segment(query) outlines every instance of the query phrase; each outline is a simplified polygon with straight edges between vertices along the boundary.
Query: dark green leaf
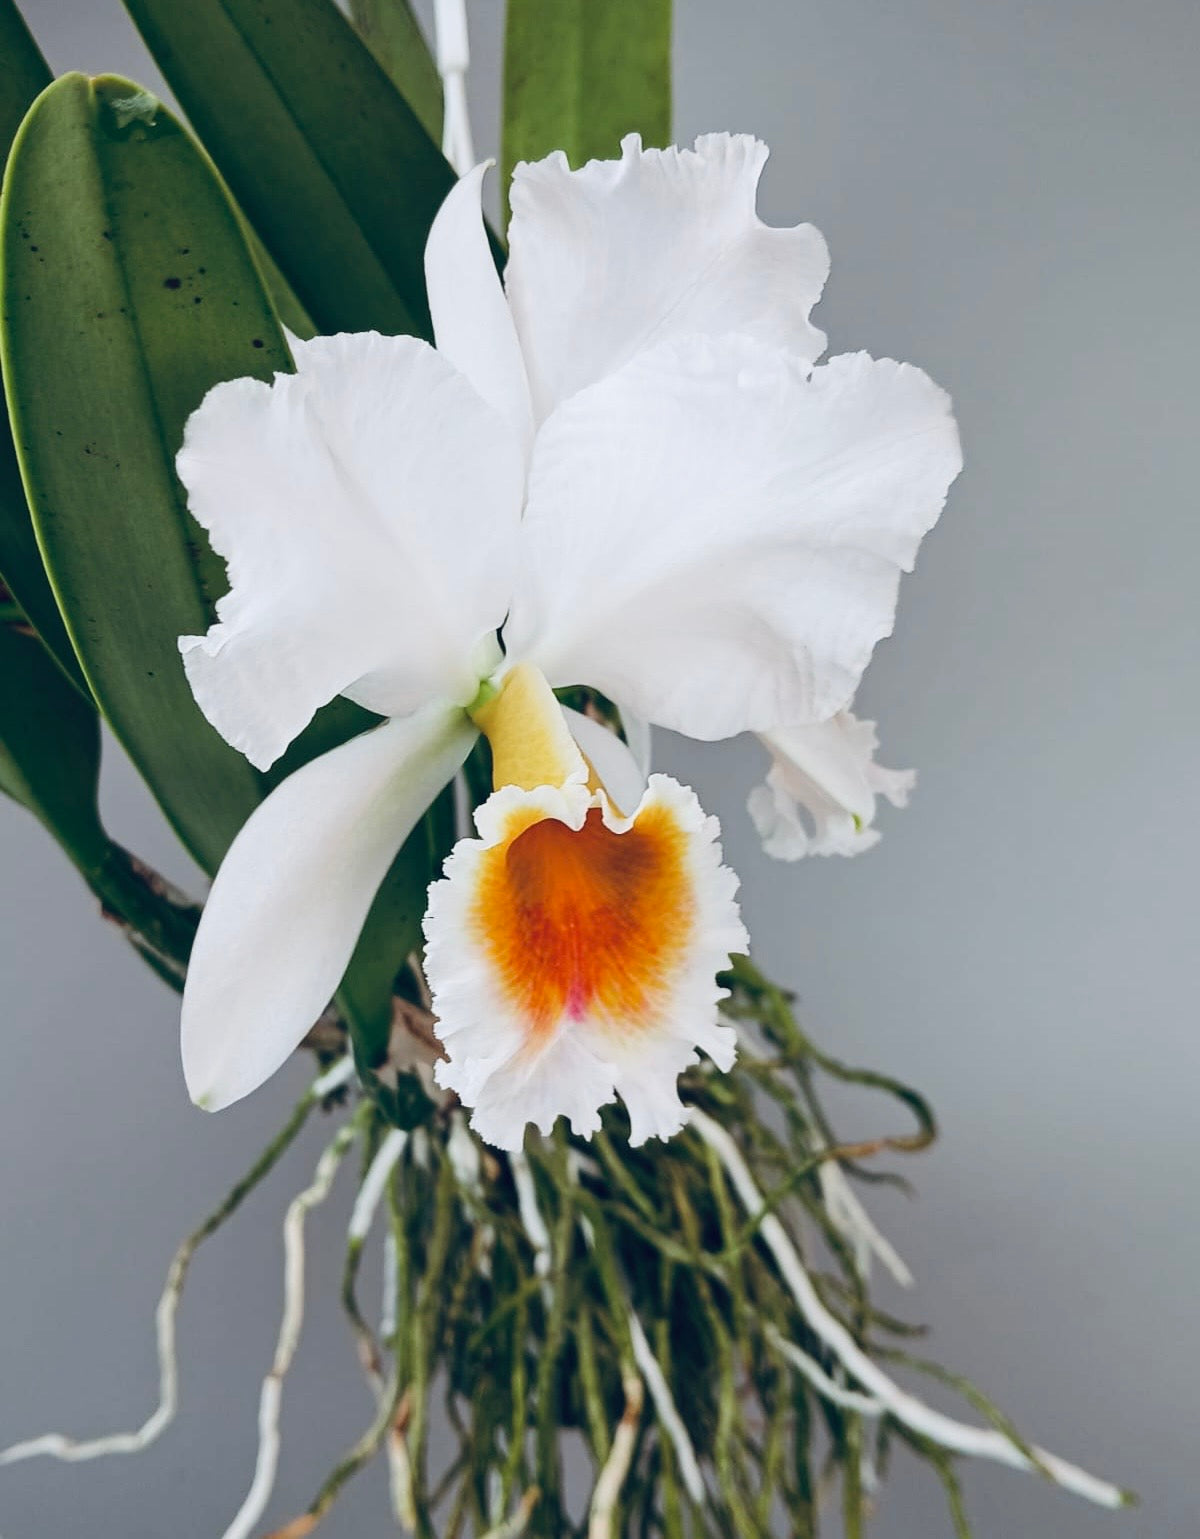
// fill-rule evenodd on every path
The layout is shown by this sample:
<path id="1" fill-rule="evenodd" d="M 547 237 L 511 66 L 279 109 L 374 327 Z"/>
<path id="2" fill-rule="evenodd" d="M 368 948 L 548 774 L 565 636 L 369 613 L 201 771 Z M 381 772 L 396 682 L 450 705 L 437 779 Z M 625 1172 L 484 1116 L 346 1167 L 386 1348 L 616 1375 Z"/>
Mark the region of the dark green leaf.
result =
<path id="1" fill-rule="evenodd" d="M 432 139 L 441 142 L 443 101 L 441 82 L 433 56 L 408 0 L 350 0 L 350 13 L 355 26 L 380 65 L 412 108 Z"/>
<path id="2" fill-rule="evenodd" d="M 77 651 L 101 708 L 190 851 L 210 871 L 262 793 L 259 777 L 207 724 L 192 699 L 178 656 L 177 637 L 208 628 L 212 598 L 225 588 L 225 573 L 188 517 L 173 466 L 186 418 L 214 382 L 291 367 L 286 346 L 224 190 L 192 140 L 154 99 L 126 80 L 69 75 L 52 85 L 33 107 L 15 143 L 2 200 L 4 358 L 17 448 L 42 549 Z"/>
<path id="3" fill-rule="evenodd" d="M 26 616 L 78 689 L 87 691 L 43 565 L 14 453 L 6 414 L 0 414 L 0 571 L 5 585 L 16 597 Z M 28 108 L 53 77 L 13 1 L 0 0 L 0 160 L 6 159 L 11 143 Z"/>
<path id="4" fill-rule="evenodd" d="M 93 707 L 67 680 L 36 637 L 13 624 L 0 624 L 0 789 L 31 811 L 63 848 L 103 906 L 157 972 L 178 989 L 196 925 L 197 910 L 168 891 L 126 851 L 111 842 L 101 825 L 97 805 L 100 746 L 99 720 Z"/>
<path id="5" fill-rule="evenodd" d="M 243 232 L 263 276 L 266 287 L 281 323 L 295 335 L 306 340 L 316 335 L 316 329 L 271 255 L 251 227 L 243 221 Z"/>
<path id="6" fill-rule="evenodd" d="M 202 155 L 167 112 L 129 82 L 71 77 L 57 83 L 39 102 L 20 138 L 4 208 L 6 346 L 27 483 L 56 583 L 96 695 L 168 815 L 201 863 L 211 869 L 264 790 L 264 782 L 209 729 L 192 701 L 178 658 L 176 638 L 208 627 L 212 599 L 225 589 L 225 572 L 186 513 L 172 467 L 185 419 L 209 387 L 219 379 L 291 368 L 284 343 L 228 200 Z M 428 830 L 420 828 L 385 883 L 347 977 L 345 1012 L 364 1043 L 388 1013 L 392 979 L 416 940 L 431 868 Z M 272 772 L 270 783 L 371 723 L 370 715 L 339 699 L 324 711 Z"/>
<path id="7" fill-rule="evenodd" d="M 671 139 L 671 0 L 508 0 L 505 44 L 502 155 L 505 187 L 517 161 L 541 159 L 555 149 L 564 149 L 573 167 L 593 158 L 614 158 L 623 134 L 639 132 L 647 146 L 665 146 Z"/>
<path id="8" fill-rule="evenodd" d="M 50 83 L 52 76 L 48 66 L 13 0 L 0 0 L 0 145 L 6 153 L 32 100 Z"/>
<path id="9" fill-rule="evenodd" d="M 65 678 L 36 637 L 13 624 L 0 624 L 0 788 L 36 816 L 83 872 L 98 871 L 106 856 L 108 841 L 99 821 L 96 799 L 100 759 L 99 722 L 95 711 Z"/>
<path id="10" fill-rule="evenodd" d="M 423 249 L 432 218 L 455 179 L 440 150 L 332 0 L 125 0 L 128 9 L 172 89 L 245 213 L 319 331 L 374 330 L 430 335 L 423 274 Z"/>

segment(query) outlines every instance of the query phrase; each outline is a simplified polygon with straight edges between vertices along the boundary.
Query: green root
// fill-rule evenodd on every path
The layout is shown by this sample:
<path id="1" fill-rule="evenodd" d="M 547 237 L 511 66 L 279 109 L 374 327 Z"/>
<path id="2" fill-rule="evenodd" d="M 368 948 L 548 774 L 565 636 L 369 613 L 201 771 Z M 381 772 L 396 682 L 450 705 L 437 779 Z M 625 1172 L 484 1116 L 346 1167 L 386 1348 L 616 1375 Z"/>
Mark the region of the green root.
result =
<path id="1" fill-rule="evenodd" d="M 969 1382 L 909 1350 L 922 1329 L 879 1309 L 871 1298 L 871 1253 L 899 1276 L 904 1267 L 861 1209 L 851 1183 L 897 1177 L 870 1162 L 926 1148 L 936 1134 L 932 1113 L 917 1092 L 882 1075 L 850 1068 L 818 1050 L 800 1029 L 787 996 L 741 957 L 723 980 L 743 1041 L 733 1073 L 697 1064 L 680 1084 L 691 1120 L 672 1141 L 631 1149 L 623 1109 L 610 1107 L 594 1140 L 575 1139 L 561 1122 L 550 1139 L 530 1134 L 523 1155 L 503 1157 L 468 1134 L 462 1109 L 448 1101 L 418 1130 L 391 1129 L 376 1104 L 363 1098 L 343 1120 L 311 1186 L 289 1208 L 324 1201 L 340 1156 L 357 1147 L 361 1176 L 348 1232 L 340 1299 L 375 1408 L 360 1437 L 334 1464 L 306 1509 L 269 1539 L 301 1539 L 315 1530 L 351 1480 L 378 1455 L 387 1461 L 394 1522 L 416 1539 L 767 1539 L 774 1534 L 817 1539 L 836 1513 L 847 1539 L 864 1539 L 891 1450 L 901 1446 L 940 1480 L 956 1539 L 971 1535 L 957 1474 L 957 1455 L 974 1452 L 1035 1472 L 1112 1507 L 1124 1494 L 1037 1449 Z M 282 1155 L 316 1106 L 339 1107 L 349 1059 L 314 1084 L 263 1156 L 179 1252 L 159 1311 L 162 1403 L 141 1432 L 82 1446 L 55 1434 L 0 1454 L 0 1461 L 46 1454 L 69 1458 L 138 1450 L 164 1431 L 175 1409 L 174 1313 L 193 1251 L 234 1212 Z M 877 1091 L 913 1117 L 914 1130 L 846 1141 L 835 1134 L 820 1097 L 829 1078 Z M 271 1471 L 278 1446 L 278 1403 L 302 1317 L 303 1239 L 297 1222 L 273 1390 Z M 880 1365 L 890 1362 L 956 1390 L 987 1426 L 951 1422 L 896 1385 Z M 386 1317 L 374 1327 L 359 1304 L 359 1273 L 377 1212 L 384 1232 Z M 587 1452 L 591 1487 L 581 1495 L 563 1473 L 567 1446 Z M 270 1493 L 253 1489 L 238 1520 L 247 1534 Z M 436 1396 L 452 1437 L 429 1437 Z"/>
<path id="2" fill-rule="evenodd" d="M 519 1162 L 482 1147 L 468 1174 L 448 1151 L 455 1108 L 447 1108 L 405 1148 L 390 1177 L 390 1218 L 397 1311 L 385 1396 L 359 1443 L 338 1463 L 306 1514 L 276 1533 L 279 1539 L 310 1533 L 350 1477 L 386 1444 L 404 1472 L 399 1527 L 422 1538 L 515 1535 L 586 1539 L 754 1539 L 780 1533 L 816 1539 L 836 1510 L 848 1537 L 866 1534 L 872 1499 L 864 1470 L 880 1462 L 890 1434 L 942 1481 L 955 1534 L 970 1534 L 950 1453 L 885 1416 L 847 1409 L 861 1401 L 832 1354 L 811 1329 L 762 1237 L 763 1221 L 779 1222 L 802 1255 L 818 1239 L 832 1269 L 810 1274 L 826 1310 L 878 1357 L 892 1354 L 921 1329 L 875 1308 L 861 1253 L 827 1206 L 820 1170 L 834 1160 L 849 1177 L 879 1175 L 863 1165 L 884 1153 L 912 1153 L 933 1141 L 934 1118 L 919 1094 L 883 1076 L 849 1068 L 817 1050 L 800 1030 L 786 996 L 741 958 L 725 980 L 745 1040 L 737 1069 L 725 1076 L 700 1066 L 685 1077 L 683 1097 L 730 1133 L 765 1197 L 758 1212 L 745 1213 L 713 1148 L 692 1126 L 666 1144 L 631 1149 L 624 1113 L 614 1106 L 594 1141 L 575 1140 L 561 1122 L 553 1138 L 530 1136 Z M 844 1142 L 835 1136 L 818 1094 L 823 1076 L 877 1090 L 914 1116 L 915 1131 Z M 349 1246 L 342 1298 L 363 1364 L 380 1377 L 378 1347 L 356 1301 L 361 1235 Z M 568 1439 L 585 1449 L 592 1465 L 592 1488 L 582 1502 L 566 1490 L 562 1452 Z M 428 1428 L 433 1394 L 441 1396 L 455 1437 L 448 1448 L 431 1449 Z M 947 1376 L 994 1424 L 1019 1435 L 971 1386 Z M 364 1169 L 385 1131 L 378 1124 L 364 1136 Z"/>

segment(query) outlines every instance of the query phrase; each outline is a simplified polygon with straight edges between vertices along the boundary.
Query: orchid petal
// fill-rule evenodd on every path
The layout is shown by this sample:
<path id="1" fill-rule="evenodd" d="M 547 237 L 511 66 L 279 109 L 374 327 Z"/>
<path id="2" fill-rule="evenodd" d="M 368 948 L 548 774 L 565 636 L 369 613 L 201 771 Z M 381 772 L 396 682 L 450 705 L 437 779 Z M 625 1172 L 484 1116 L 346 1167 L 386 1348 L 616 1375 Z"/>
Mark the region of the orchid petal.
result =
<path id="1" fill-rule="evenodd" d="M 737 332 L 779 345 L 809 364 L 821 354 L 826 339 L 807 320 L 828 275 L 828 254 L 822 235 L 811 225 L 776 230 L 761 223 L 755 211 L 756 188 L 769 151 L 764 144 L 746 135 L 712 134 L 697 139 L 694 149 L 643 150 L 637 134 L 625 137 L 620 161 L 593 161 L 573 172 L 562 152 L 515 169 L 511 193 L 510 259 L 504 280 L 523 346 L 537 420 L 543 420 L 556 404 L 620 367 L 641 349 L 689 334 L 720 335 Z"/>
<path id="2" fill-rule="evenodd" d="M 284 781 L 254 812 L 227 853 L 206 903 L 190 960 L 182 1012 L 182 1056 L 189 1093 L 197 1103 L 213 1111 L 247 1095 L 277 1070 L 306 1034 L 336 991 L 376 891 L 401 845 L 468 752 L 476 734 L 463 711 L 437 705 L 404 719 L 392 720 L 315 759 Z"/>
<path id="3" fill-rule="evenodd" d="M 480 396 L 509 421 L 519 442 L 526 451 L 532 438 L 533 424 L 525 367 L 512 317 L 505 298 L 483 222 L 481 196 L 483 177 L 493 161 L 476 166 L 458 181 L 447 196 L 431 228 L 425 252 L 425 269 L 429 303 L 438 351 L 470 381 Z"/>
<path id="4" fill-rule="evenodd" d="M 892 629 L 900 571 L 911 568 L 920 539 L 934 523 L 962 460 L 947 396 L 918 369 L 860 354 L 839 357 L 809 373 L 786 354 L 743 338 L 692 338 L 654 350 L 561 406 L 538 434 L 524 524 L 520 583 L 504 636 L 509 654 L 537 664 L 555 687 L 587 683 L 658 725 L 706 740 L 825 719 L 849 703 L 876 642 Z"/>
<path id="5" fill-rule="evenodd" d="M 887 770 L 873 761 L 878 742 L 875 724 L 844 712 L 825 722 L 810 726 L 782 729 L 762 736 L 773 760 L 764 785 L 755 788 L 749 799 L 749 810 L 769 856 L 790 861 L 809 855 L 853 855 L 871 848 L 881 836 L 873 826 L 877 796 L 882 795 L 896 807 L 905 806 L 915 779 L 915 772 Z"/>
<path id="6" fill-rule="evenodd" d="M 652 768 L 653 756 L 652 726 L 649 721 L 639 715 L 627 706 L 618 704 L 618 710 L 625 739 L 643 778 L 648 778 Z"/>
<path id="7" fill-rule="evenodd" d="M 591 717 L 567 707 L 560 707 L 575 741 L 615 806 L 623 810 L 632 809 L 638 805 L 646 789 L 648 772 L 644 771 L 632 751 L 614 732 Z"/>
<path id="8" fill-rule="evenodd" d="M 366 334 L 324 338 L 294 346 L 298 374 L 277 376 L 271 385 L 244 378 L 216 386 L 189 420 L 177 466 L 193 513 L 228 563 L 231 591 L 217 603 L 218 622 L 205 635 L 180 638 L 185 667 L 197 702 L 218 731 L 260 768 L 271 764 L 322 704 L 341 692 L 383 715 L 403 715 L 436 698 L 467 702 L 498 655 L 493 634 L 508 606 L 523 479 L 522 455 L 507 424 L 446 361 L 417 339 Z"/>

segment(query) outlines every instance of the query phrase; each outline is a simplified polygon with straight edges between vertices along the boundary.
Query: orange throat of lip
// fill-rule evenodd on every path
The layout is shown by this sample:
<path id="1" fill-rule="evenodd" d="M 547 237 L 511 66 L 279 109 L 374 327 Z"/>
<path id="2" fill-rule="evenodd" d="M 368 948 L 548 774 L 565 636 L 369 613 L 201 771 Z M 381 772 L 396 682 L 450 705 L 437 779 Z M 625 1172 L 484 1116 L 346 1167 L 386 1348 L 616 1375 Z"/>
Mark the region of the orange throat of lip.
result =
<path id="1" fill-rule="evenodd" d="M 630 1034 L 656 1025 L 687 952 L 695 928 L 695 905 L 687 859 L 687 835 L 668 808 L 651 803 L 627 832 L 615 833 L 605 825 L 599 807 L 592 807 L 578 832 L 554 818 L 516 813 L 506 837 L 484 853 L 472 915 L 472 928 L 481 939 L 508 1003 L 527 1024 L 529 1042 L 541 1040 L 561 1023 L 588 1020 L 615 1033 Z"/>

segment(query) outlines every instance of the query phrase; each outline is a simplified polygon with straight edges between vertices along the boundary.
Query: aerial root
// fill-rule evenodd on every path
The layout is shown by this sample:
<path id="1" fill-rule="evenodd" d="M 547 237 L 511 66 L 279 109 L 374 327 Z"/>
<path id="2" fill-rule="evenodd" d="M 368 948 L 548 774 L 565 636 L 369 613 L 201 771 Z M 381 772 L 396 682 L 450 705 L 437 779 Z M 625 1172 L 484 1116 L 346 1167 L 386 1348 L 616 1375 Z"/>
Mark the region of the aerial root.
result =
<path id="1" fill-rule="evenodd" d="M 1001 1431 L 970 1426 L 934 1410 L 895 1383 L 861 1348 L 850 1333 L 823 1305 L 782 1223 L 771 1213 L 761 1219 L 759 1231 L 810 1328 L 879 1407 L 871 1414 L 887 1413 L 897 1422 L 950 1453 L 994 1460 L 1020 1469 L 1035 1470 L 1064 1488 L 1107 1508 L 1120 1508 L 1129 1502 L 1125 1491 L 1037 1447 L 1026 1449 Z M 762 1211 L 764 1200 L 731 1134 L 696 1106 L 689 1109 L 689 1124 L 716 1154 L 750 1217 Z M 788 1354 L 795 1367 L 800 1364 Z"/>
<path id="2" fill-rule="evenodd" d="M 68 1462 L 81 1462 L 101 1457 L 139 1453 L 150 1447 L 169 1427 L 178 1411 L 179 1377 L 176 1343 L 176 1317 L 190 1265 L 200 1245 L 224 1225 L 250 1193 L 265 1179 L 302 1129 L 315 1106 L 349 1079 L 353 1065 L 348 1057 L 317 1079 L 298 1103 L 286 1124 L 208 1217 L 180 1244 L 173 1258 L 154 1314 L 160 1395 L 156 1407 L 139 1429 L 82 1441 L 56 1432 L 11 1445 L 0 1454 L 0 1466 L 44 1455 Z"/>

